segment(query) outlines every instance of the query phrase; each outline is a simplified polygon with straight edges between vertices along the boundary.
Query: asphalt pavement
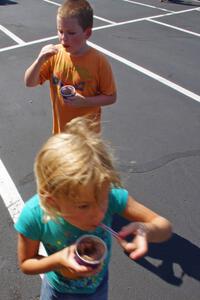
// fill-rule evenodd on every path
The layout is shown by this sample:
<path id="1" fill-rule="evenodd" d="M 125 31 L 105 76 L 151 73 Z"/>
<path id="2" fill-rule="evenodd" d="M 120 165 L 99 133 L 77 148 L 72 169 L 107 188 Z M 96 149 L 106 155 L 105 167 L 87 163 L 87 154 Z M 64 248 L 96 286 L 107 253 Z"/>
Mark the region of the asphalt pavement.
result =
<path id="1" fill-rule="evenodd" d="M 110 268 L 110 276 L 109 299 L 130 300 L 198 300 L 200 288 L 200 257 L 199 222 L 200 204 L 199 200 L 200 190 L 200 93 L 199 76 L 200 64 L 199 56 L 200 50 L 200 8 L 197 2 L 182 3 L 178 1 L 160 2 L 156 0 L 133 1 L 113 0 L 90 1 L 95 10 L 94 30 L 89 42 L 107 56 L 112 66 L 116 79 L 118 91 L 118 100 L 116 104 L 103 108 L 103 137 L 110 142 L 115 152 L 116 162 L 125 186 L 135 198 L 167 218 L 173 223 L 174 231 L 173 237 L 168 241 L 158 245 L 152 244 L 146 257 L 137 262 L 131 261 L 121 250 L 117 243 L 113 240 L 113 253 Z M 0 87 L 0 226 L 1 230 L 0 241 L 0 300 L 39 300 L 41 277 L 22 275 L 18 268 L 16 253 L 17 238 L 13 223 L 18 215 L 24 202 L 36 192 L 33 171 L 33 162 L 38 149 L 51 133 L 52 123 L 48 84 L 34 88 L 26 88 L 23 81 L 24 72 L 45 44 L 58 42 L 56 28 L 56 11 L 62 1 L 22 0 L 14 1 L 0 0 L 0 72 L 1 76 Z M 117 229 L 124 224 L 124 220 L 116 216 L 113 226 Z"/>

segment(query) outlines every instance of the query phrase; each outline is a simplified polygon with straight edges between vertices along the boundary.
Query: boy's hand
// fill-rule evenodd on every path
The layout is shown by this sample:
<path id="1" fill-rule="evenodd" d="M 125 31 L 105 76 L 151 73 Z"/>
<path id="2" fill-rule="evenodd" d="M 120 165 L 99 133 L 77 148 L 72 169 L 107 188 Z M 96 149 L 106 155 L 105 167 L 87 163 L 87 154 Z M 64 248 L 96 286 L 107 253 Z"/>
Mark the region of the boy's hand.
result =
<path id="1" fill-rule="evenodd" d="M 84 277 L 88 277 L 96 274 L 100 272 L 102 267 L 102 265 L 101 265 L 94 269 L 90 267 L 78 264 L 78 263 L 75 258 L 75 245 L 71 245 L 71 246 L 65 248 L 57 253 L 60 267 L 57 269 L 62 275 L 67 277 L 71 279 L 79 279 Z"/>
<path id="2" fill-rule="evenodd" d="M 39 54 L 38 59 L 43 59 L 41 60 L 45 61 L 51 57 L 52 56 L 58 53 L 58 49 L 57 46 L 53 45 L 54 44 L 50 44 L 45 46 L 41 49 L 41 50 Z"/>
<path id="3" fill-rule="evenodd" d="M 75 96 L 72 96 L 67 99 L 65 99 L 65 103 L 71 106 L 76 107 L 83 107 L 88 106 L 86 100 L 85 102 L 85 97 L 78 93 L 76 93 Z"/>
<path id="4" fill-rule="evenodd" d="M 148 250 L 148 246 L 147 235 L 146 236 L 147 230 L 145 229 L 145 225 L 142 224 L 144 223 L 134 222 L 134 223 L 127 224 L 129 225 L 123 227 L 119 233 L 118 233 L 120 237 L 119 242 L 122 247 L 125 251 L 125 252 L 129 253 L 129 257 L 134 260 L 136 260 L 142 257 L 146 254 Z M 126 242 L 125 238 L 130 235 L 134 235 L 135 236 L 131 242 Z"/>

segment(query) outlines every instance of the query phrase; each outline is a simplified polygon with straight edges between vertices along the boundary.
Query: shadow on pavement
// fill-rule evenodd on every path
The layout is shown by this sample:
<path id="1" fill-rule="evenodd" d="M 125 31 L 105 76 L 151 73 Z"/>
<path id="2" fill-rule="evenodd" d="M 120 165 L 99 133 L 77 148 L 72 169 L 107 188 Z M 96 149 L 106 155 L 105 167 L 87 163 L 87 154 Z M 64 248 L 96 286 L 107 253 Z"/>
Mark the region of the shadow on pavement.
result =
<path id="1" fill-rule="evenodd" d="M 0 6 L 3 5 L 9 5 L 18 4 L 18 2 L 10 0 L 0 0 Z"/>
<path id="2" fill-rule="evenodd" d="M 179 4 L 191 6 L 200 6 L 200 0 L 167 0 L 170 2 L 177 4 Z"/>
<path id="3" fill-rule="evenodd" d="M 171 239 L 165 242 L 158 244 L 153 243 L 149 244 L 149 250 L 147 255 L 143 258 L 135 262 L 145 268 L 167 282 L 173 285 L 179 286 L 183 283 L 183 279 L 185 275 L 189 276 L 199 281 L 200 281 L 200 248 L 193 244 L 189 241 L 175 233 L 173 233 Z M 123 226 L 127 224 L 127 221 L 117 215 L 114 219 L 112 228 L 117 231 Z M 174 264 L 178 265 L 181 270 L 179 277 L 174 273 Z M 155 260 L 155 264 L 149 261 L 151 258 Z M 157 261 L 157 260 L 159 261 L 159 266 Z"/>

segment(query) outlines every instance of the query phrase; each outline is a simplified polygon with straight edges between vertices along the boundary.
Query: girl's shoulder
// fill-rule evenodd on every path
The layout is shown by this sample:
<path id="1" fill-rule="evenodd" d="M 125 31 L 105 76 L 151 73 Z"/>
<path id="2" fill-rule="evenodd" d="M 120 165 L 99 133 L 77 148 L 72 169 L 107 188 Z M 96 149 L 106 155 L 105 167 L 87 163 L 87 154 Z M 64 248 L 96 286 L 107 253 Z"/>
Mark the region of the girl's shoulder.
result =
<path id="1" fill-rule="evenodd" d="M 40 200 L 38 194 L 36 194 L 33 196 L 25 202 L 25 207 L 29 208 L 30 209 L 39 209 L 40 207 Z"/>
<path id="2" fill-rule="evenodd" d="M 122 188 L 118 188 L 112 187 L 109 193 L 109 209 L 110 209 L 114 212 L 122 212 L 125 208 L 127 204 L 128 198 L 128 191 L 126 189 Z"/>
<path id="3" fill-rule="evenodd" d="M 22 210 L 22 213 L 20 213 L 28 216 L 35 215 L 41 216 L 42 214 L 42 210 L 40 204 L 40 202 L 38 194 L 35 194 L 35 195 L 31 197 L 28 201 L 26 201 Z"/>

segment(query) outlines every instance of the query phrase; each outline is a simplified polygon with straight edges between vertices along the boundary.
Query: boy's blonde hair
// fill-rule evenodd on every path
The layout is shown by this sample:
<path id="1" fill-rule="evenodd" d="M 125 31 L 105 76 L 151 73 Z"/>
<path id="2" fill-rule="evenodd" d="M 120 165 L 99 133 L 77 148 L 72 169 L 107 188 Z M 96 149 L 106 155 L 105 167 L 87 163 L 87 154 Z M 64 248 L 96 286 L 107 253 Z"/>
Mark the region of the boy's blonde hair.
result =
<path id="1" fill-rule="evenodd" d="M 84 0 L 65 0 L 64 2 L 58 9 L 57 17 L 64 18 L 75 18 L 77 19 L 79 24 L 82 28 L 84 31 L 88 28 L 92 28 L 93 26 L 93 10 L 88 1 Z"/>
<path id="2" fill-rule="evenodd" d="M 59 202 L 59 197 L 64 197 L 68 201 L 74 201 L 79 198 L 79 188 L 85 186 L 90 183 L 94 184 L 95 192 L 97 194 L 103 183 L 107 181 L 112 185 L 119 188 L 121 185 L 120 178 L 113 165 L 111 154 L 107 147 L 98 134 L 94 132 L 94 128 L 96 125 L 92 120 L 86 117 L 79 117 L 74 119 L 66 125 L 66 131 L 62 133 L 51 136 L 43 146 L 37 155 L 34 166 L 38 193 L 40 198 L 40 202 L 45 214 L 50 219 L 54 219 L 60 214 L 50 204 L 48 200 L 49 197 L 57 198 Z"/>

